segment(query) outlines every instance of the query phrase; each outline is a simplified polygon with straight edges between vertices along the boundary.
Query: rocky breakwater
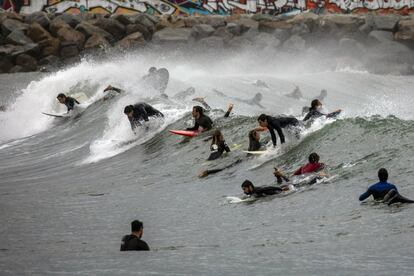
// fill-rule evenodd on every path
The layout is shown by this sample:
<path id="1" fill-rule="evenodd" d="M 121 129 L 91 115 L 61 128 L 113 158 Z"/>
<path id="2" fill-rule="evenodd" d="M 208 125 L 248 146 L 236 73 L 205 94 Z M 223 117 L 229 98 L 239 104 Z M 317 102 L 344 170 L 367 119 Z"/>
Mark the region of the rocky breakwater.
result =
<path id="1" fill-rule="evenodd" d="M 55 68 L 72 62 L 85 54 L 110 53 L 111 51 L 167 47 L 171 49 L 181 48 L 185 51 L 200 49 L 207 51 L 231 50 L 266 51 L 273 51 L 278 54 L 308 57 L 318 60 L 322 60 L 333 69 L 340 67 L 348 67 L 380 74 L 414 74 L 414 16 L 384 15 L 369 14 L 357 15 L 326 14 L 319 16 L 309 12 L 290 17 L 282 16 L 252 15 L 183 17 L 167 16 L 154 17 L 146 14 L 105 16 L 87 13 L 75 16 L 67 14 L 57 15 L 49 15 L 41 12 L 28 15 L 21 15 L 10 13 L 0 13 L 1 34 L 0 39 L 0 72 L 6 73 L 39 70 L 39 68 Z"/>

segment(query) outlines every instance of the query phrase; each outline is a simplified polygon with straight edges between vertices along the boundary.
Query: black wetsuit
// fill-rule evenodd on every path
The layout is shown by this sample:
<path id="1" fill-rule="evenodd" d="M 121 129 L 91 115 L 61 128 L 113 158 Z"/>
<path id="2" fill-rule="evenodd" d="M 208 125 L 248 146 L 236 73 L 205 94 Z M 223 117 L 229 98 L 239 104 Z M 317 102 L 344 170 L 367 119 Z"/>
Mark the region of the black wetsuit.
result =
<path id="1" fill-rule="evenodd" d="M 248 151 L 259 151 L 262 146 L 262 145 L 259 141 L 251 139 L 249 143 L 249 146 Z"/>
<path id="2" fill-rule="evenodd" d="M 214 160 L 220 157 L 225 152 L 223 151 L 230 152 L 230 149 L 224 140 L 217 144 L 213 144 L 211 147 L 211 153 L 208 159 L 209 161 Z"/>
<path id="3" fill-rule="evenodd" d="M 263 197 L 269 195 L 273 195 L 281 193 L 283 191 L 282 188 L 273 186 L 262 186 L 258 187 L 254 187 L 254 189 L 252 193 L 248 195 L 250 195 L 256 197 Z"/>
<path id="4" fill-rule="evenodd" d="M 65 101 L 64 103 L 67 108 L 67 112 L 68 112 L 74 108 L 75 104 L 76 102 L 76 104 L 80 104 L 77 100 L 71 97 L 66 97 Z"/>
<path id="5" fill-rule="evenodd" d="M 337 111 L 327 114 L 322 113 L 319 111 L 311 108 L 303 120 L 304 121 L 306 121 L 310 119 L 316 119 L 323 116 L 326 116 L 326 118 L 331 118 L 336 116 L 339 115 L 340 112 Z"/>
<path id="6" fill-rule="evenodd" d="M 276 130 L 277 131 L 281 141 L 281 144 L 285 143 L 285 137 L 283 133 L 282 128 L 298 126 L 299 122 L 296 118 L 292 117 L 276 117 L 266 116 L 266 117 L 268 124 L 268 129 L 271 135 L 272 141 L 274 146 L 276 146 L 276 136 L 274 130 Z"/>
<path id="7" fill-rule="evenodd" d="M 133 106 L 133 114 L 132 118 L 128 117 L 129 120 L 131 125 L 132 130 L 134 130 L 137 126 L 141 126 L 142 125 L 141 121 L 149 121 L 149 117 L 151 116 L 164 117 L 164 116 L 161 112 L 154 108 L 150 105 L 145 103 L 138 103 Z"/>
<path id="8" fill-rule="evenodd" d="M 202 115 L 197 119 L 195 119 L 195 123 L 194 127 L 190 128 L 187 128 L 187 130 L 190 130 L 195 131 L 199 130 L 199 127 L 202 127 L 204 131 L 212 129 L 213 123 L 211 119 L 207 116 L 206 115 Z"/>
<path id="9" fill-rule="evenodd" d="M 120 251 L 149 251 L 150 249 L 147 243 L 136 236 L 134 235 L 125 235 L 122 240 Z"/>
<path id="10" fill-rule="evenodd" d="M 391 184 L 387 182 L 379 182 L 369 187 L 367 191 L 361 195 L 360 194 L 359 200 L 362 201 L 366 199 L 370 196 L 372 195 L 373 196 L 375 200 L 384 200 L 382 199 L 387 200 L 389 205 L 393 203 L 399 202 L 402 203 L 414 203 L 414 201 L 406 198 L 400 195 L 395 185 Z"/>

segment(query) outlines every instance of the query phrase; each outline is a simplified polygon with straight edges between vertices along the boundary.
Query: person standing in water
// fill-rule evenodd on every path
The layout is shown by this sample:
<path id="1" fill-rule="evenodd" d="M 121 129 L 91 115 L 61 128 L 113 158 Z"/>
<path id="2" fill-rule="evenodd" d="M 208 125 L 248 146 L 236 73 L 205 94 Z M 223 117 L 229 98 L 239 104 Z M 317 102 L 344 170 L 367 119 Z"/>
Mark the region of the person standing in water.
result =
<path id="1" fill-rule="evenodd" d="M 150 249 L 147 243 L 141 239 L 143 235 L 143 224 L 140 220 L 135 220 L 131 222 L 131 234 L 129 235 L 125 235 L 122 239 L 121 245 L 120 247 L 120 251 L 149 251 Z"/>
<path id="2" fill-rule="evenodd" d="M 396 203 L 414 203 L 414 201 L 406 198 L 400 195 L 398 191 L 396 186 L 392 184 L 387 182 L 388 178 L 388 172 L 385 168 L 381 168 L 378 173 L 379 182 L 369 187 L 367 191 L 359 196 L 359 201 L 363 201 L 372 195 L 375 200 L 383 200 L 389 205 Z"/>

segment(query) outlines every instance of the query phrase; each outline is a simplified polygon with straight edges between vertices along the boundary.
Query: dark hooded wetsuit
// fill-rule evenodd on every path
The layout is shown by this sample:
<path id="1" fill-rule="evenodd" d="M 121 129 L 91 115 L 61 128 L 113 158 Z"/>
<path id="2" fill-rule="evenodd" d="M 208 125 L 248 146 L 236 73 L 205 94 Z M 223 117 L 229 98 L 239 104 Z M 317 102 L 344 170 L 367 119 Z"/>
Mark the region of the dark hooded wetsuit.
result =
<path id="1" fill-rule="evenodd" d="M 276 136 L 274 130 L 276 130 L 277 131 L 281 141 L 281 144 L 285 143 L 285 137 L 283 133 L 282 128 L 298 126 L 299 122 L 296 118 L 292 117 L 276 117 L 266 116 L 266 117 L 268 124 L 268 129 L 271 135 L 272 141 L 274 146 L 276 146 Z"/>
<path id="2" fill-rule="evenodd" d="M 224 140 L 222 141 L 221 141 L 217 144 L 215 144 L 211 145 L 211 153 L 208 159 L 209 161 L 217 159 L 225 152 L 223 151 L 230 152 L 230 149 Z"/>
<path id="3" fill-rule="evenodd" d="M 282 188 L 273 186 L 262 186 L 258 187 L 254 187 L 254 189 L 252 193 L 248 195 L 250 195 L 256 197 L 263 197 L 269 195 L 273 195 L 281 193 L 283 191 Z"/>
<path id="4" fill-rule="evenodd" d="M 319 111 L 314 109 L 310 109 L 309 111 L 303 120 L 304 121 L 310 120 L 311 119 L 315 119 L 324 116 L 326 116 L 326 118 L 331 118 L 336 116 L 340 114 L 341 113 L 337 111 L 327 114 L 322 113 Z"/>
<path id="5" fill-rule="evenodd" d="M 120 249 L 120 251 L 148 251 L 150 250 L 148 245 L 147 243 L 136 236 L 134 235 L 127 235 L 123 237 Z"/>
<path id="6" fill-rule="evenodd" d="M 209 117 L 205 115 L 201 115 L 198 119 L 195 119 L 195 123 L 194 127 L 185 129 L 188 130 L 195 131 L 199 130 L 199 127 L 202 127 L 204 132 L 205 131 L 212 129 L 213 122 L 212 121 Z"/>
<path id="7" fill-rule="evenodd" d="M 142 125 L 141 121 L 149 121 L 148 117 L 153 116 L 160 117 L 164 117 L 164 116 L 161 112 L 154 108 L 150 105 L 145 103 L 138 103 L 133 106 L 133 116 L 132 118 L 128 118 L 130 122 L 132 130 L 134 130 L 137 126 L 141 126 Z"/>
<path id="8" fill-rule="evenodd" d="M 362 201 L 366 199 L 370 196 L 372 195 L 376 201 L 377 200 L 389 199 L 388 203 L 389 205 L 393 203 L 399 202 L 404 203 L 414 203 L 414 201 L 406 198 L 400 195 L 395 185 L 391 184 L 387 182 L 379 182 L 369 187 L 367 191 L 361 195 L 360 194 L 359 200 Z"/>
<path id="9" fill-rule="evenodd" d="M 66 97 L 65 101 L 64 103 L 67 108 L 67 112 L 68 112 L 74 109 L 75 103 L 78 104 L 80 104 L 77 100 L 71 97 Z"/>

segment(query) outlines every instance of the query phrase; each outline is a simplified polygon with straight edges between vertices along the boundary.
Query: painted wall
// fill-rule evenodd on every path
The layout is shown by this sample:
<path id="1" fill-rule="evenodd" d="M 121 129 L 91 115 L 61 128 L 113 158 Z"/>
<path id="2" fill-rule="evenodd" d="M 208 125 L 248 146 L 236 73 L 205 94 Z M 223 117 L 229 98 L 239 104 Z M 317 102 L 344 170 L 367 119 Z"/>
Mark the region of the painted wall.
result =
<path id="1" fill-rule="evenodd" d="M 188 15 L 205 14 L 220 14 L 224 15 L 246 13 L 267 13 L 274 14 L 290 12 L 298 12 L 309 9 L 319 12 L 325 9 L 331 12 L 356 13 L 372 11 L 376 11 L 387 13 L 391 11 L 403 14 L 407 14 L 414 11 L 414 0 L 74 0 L 70 1 L 66 0 L 0 0 L 0 7 L 6 10 L 15 10 L 24 13 L 29 13 L 42 10 L 51 13 L 62 13 L 64 12 L 76 14 L 87 11 L 91 12 L 107 14 L 129 14 L 138 13 Z"/>

